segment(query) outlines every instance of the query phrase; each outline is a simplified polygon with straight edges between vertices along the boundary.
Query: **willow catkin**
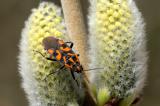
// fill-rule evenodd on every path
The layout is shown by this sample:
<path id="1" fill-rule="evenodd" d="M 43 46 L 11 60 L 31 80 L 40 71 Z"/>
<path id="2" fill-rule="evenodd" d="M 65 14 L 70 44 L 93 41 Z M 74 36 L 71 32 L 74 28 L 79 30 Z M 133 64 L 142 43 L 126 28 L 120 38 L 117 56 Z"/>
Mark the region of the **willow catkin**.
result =
<path id="1" fill-rule="evenodd" d="M 90 54 L 91 62 L 90 67 L 104 67 L 104 70 L 97 70 L 90 72 L 90 80 L 92 84 L 96 86 L 97 92 L 103 89 L 108 92 L 106 94 L 108 97 L 105 98 L 115 98 L 119 100 L 123 100 L 126 102 L 122 104 L 127 106 L 131 104 L 135 98 L 139 96 L 144 85 L 145 80 L 146 76 L 146 62 L 147 58 L 145 48 L 145 42 L 144 25 L 143 20 L 140 13 L 137 8 L 133 0 L 90 0 L 91 5 L 90 7 L 89 24 L 90 30 L 89 28 L 90 34 L 90 47 L 91 45 Z M 124 100 L 129 98 L 131 98 L 127 101 Z M 110 99 L 107 99 L 104 103 L 105 103 Z"/>
<path id="2" fill-rule="evenodd" d="M 38 8 L 33 9 L 28 21 L 26 21 L 25 28 L 23 29 L 22 36 L 20 43 L 20 44 L 19 67 L 21 76 L 22 76 L 23 80 L 22 84 L 30 103 L 30 106 L 64 106 L 71 105 L 78 106 L 78 102 L 79 96 L 77 96 L 77 93 L 74 88 L 74 81 L 70 74 L 70 72 L 66 70 L 62 70 L 57 74 L 51 75 L 46 78 L 47 75 L 54 71 L 55 71 L 61 67 L 59 63 L 50 61 L 47 60 L 38 53 L 33 51 L 38 51 L 40 52 L 47 57 L 48 56 L 44 49 L 42 45 L 42 41 L 45 37 L 52 36 L 56 37 L 57 38 L 65 40 L 67 37 L 65 31 L 65 27 L 63 21 L 63 19 L 60 13 L 61 12 L 60 8 L 56 6 L 51 2 L 41 2 Z"/>

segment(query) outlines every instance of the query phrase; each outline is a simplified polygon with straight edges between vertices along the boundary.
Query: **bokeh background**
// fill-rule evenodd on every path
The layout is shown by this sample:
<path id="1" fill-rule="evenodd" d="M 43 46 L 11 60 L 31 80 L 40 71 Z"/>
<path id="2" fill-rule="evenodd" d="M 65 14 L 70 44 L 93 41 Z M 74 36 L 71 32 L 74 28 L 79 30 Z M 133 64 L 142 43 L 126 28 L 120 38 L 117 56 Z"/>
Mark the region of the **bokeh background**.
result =
<path id="1" fill-rule="evenodd" d="M 21 87 L 21 78 L 18 72 L 17 56 L 18 54 L 18 45 L 20 38 L 21 31 L 24 26 L 24 22 L 28 17 L 31 11 L 31 8 L 38 6 L 39 0 L 0 0 L 0 106 L 28 106 L 28 103 L 23 90 Z M 135 0 L 139 9 L 141 12 L 145 20 L 146 24 L 147 44 L 149 56 L 149 61 L 148 78 L 145 89 L 144 90 L 144 97 L 142 102 L 140 106 L 160 106 L 160 52 L 160 0 Z M 87 14 L 87 10 L 88 4 L 87 0 L 80 0 L 83 4 L 83 9 L 85 14 Z M 87 19 L 86 16 L 85 19 Z"/>

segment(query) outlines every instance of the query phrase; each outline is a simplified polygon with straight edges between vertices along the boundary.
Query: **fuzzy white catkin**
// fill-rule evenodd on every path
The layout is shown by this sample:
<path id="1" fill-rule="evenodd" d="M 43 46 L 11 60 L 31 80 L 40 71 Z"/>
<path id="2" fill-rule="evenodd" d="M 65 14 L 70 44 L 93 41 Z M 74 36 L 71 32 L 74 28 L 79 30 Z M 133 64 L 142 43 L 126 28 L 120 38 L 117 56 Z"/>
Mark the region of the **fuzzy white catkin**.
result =
<path id="1" fill-rule="evenodd" d="M 34 50 L 38 51 L 42 53 L 47 57 L 48 56 L 44 50 L 44 48 L 42 45 L 42 39 L 48 36 L 54 36 L 57 38 L 61 39 L 65 39 L 66 38 L 65 29 L 62 17 L 60 8 L 56 6 L 51 2 L 41 2 L 38 8 L 33 9 L 31 14 L 25 24 L 25 27 L 22 32 L 22 36 L 19 47 L 20 48 L 19 61 L 19 67 L 20 73 L 22 77 L 22 85 L 26 93 L 29 100 L 30 106 L 78 106 L 79 95 L 78 97 L 75 87 L 74 89 L 75 82 L 71 76 L 69 71 L 65 70 L 62 70 L 57 74 L 52 75 L 47 77 L 47 81 L 43 79 L 47 76 L 47 75 L 53 71 L 56 71 L 60 66 L 58 63 L 49 61 L 47 60 L 38 53 L 33 51 Z"/>
<path id="2" fill-rule="evenodd" d="M 97 90 L 102 89 L 107 89 L 110 95 L 108 96 L 121 99 L 125 99 L 130 95 L 134 95 L 134 98 L 138 97 L 142 92 L 145 83 L 147 66 L 147 61 L 146 44 L 144 28 L 144 23 L 140 13 L 137 8 L 134 0 L 90 0 L 89 22 L 90 44 L 91 48 L 90 51 L 90 55 L 91 61 L 90 68 L 95 67 L 104 67 L 104 70 L 97 70 L 89 72 L 90 76 L 90 81 L 96 86 Z"/>

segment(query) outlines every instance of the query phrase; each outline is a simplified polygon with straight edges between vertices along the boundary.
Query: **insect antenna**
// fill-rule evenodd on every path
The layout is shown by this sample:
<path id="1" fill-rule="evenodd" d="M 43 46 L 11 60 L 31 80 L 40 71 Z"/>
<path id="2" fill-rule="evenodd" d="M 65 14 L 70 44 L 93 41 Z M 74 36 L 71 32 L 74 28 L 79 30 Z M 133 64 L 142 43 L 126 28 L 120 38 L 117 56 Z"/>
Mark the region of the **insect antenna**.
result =
<path id="1" fill-rule="evenodd" d="M 105 68 L 95 68 L 91 69 L 83 70 L 84 71 L 89 71 L 94 70 L 103 69 Z"/>
<path id="2" fill-rule="evenodd" d="M 45 57 L 41 52 L 34 50 L 32 51 L 39 53 L 42 57 L 46 58 Z"/>

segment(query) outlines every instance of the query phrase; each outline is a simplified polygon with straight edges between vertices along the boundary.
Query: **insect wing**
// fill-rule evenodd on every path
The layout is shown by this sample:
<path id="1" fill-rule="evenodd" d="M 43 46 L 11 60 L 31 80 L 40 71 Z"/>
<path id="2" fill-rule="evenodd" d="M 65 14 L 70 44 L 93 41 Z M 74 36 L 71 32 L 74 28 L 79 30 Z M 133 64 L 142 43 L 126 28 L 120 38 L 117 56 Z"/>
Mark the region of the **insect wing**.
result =
<path id="1" fill-rule="evenodd" d="M 50 48 L 57 49 L 58 45 L 58 39 L 52 36 L 50 36 L 45 38 L 44 38 L 42 42 L 45 50 L 52 49 Z"/>

